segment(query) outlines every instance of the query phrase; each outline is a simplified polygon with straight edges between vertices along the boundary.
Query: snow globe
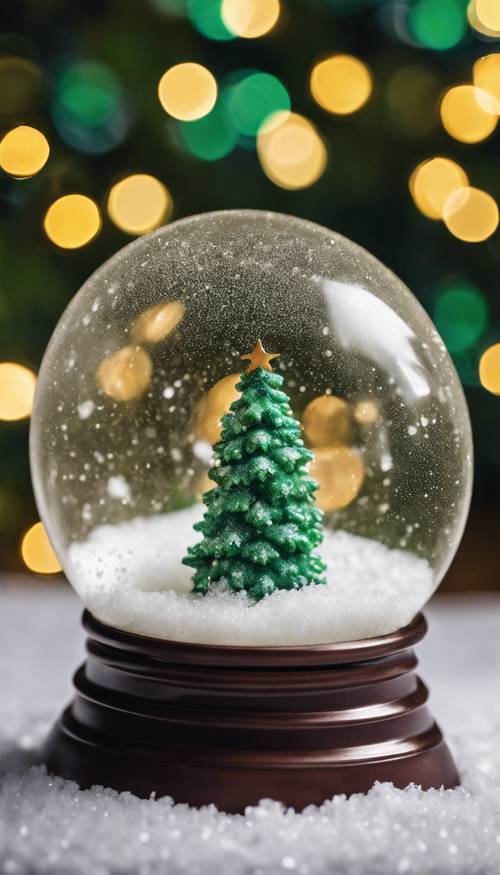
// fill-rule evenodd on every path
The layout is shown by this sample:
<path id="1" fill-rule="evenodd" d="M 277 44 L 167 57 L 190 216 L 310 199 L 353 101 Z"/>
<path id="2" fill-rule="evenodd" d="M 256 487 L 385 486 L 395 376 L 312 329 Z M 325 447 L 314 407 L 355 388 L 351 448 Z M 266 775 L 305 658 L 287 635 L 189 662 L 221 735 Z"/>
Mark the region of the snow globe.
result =
<path id="1" fill-rule="evenodd" d="M 88 658 L 75 677 L 76 696 L 52 731 L 43 752 L 49 768 L 86 786 L 98 783 L 148 796 L 154 791 L 194 804 L 213 803 L 236 812 L 266 796 L 301 808 L 339 792 L 365 791 L 377 780 L 450 787 L 459 783 L 452 757 L 426 705 L 427 691 L 415 673 L 413 646 L 426 631 L 420 612 L 446 572 L 460 540 L 470 502 L 472 459 L 470 424 L 462 389 L 440 336 L 410 291 L 372 255 L 334 232 L 291 216 L 255 211 L 207 213 L 178 221 L 126 246 L 90 277 L 65 311 L 50 342 L 40 370 L 31 431 L 32 478 L 41 515 L 66 575 L 83 602 Z"/>

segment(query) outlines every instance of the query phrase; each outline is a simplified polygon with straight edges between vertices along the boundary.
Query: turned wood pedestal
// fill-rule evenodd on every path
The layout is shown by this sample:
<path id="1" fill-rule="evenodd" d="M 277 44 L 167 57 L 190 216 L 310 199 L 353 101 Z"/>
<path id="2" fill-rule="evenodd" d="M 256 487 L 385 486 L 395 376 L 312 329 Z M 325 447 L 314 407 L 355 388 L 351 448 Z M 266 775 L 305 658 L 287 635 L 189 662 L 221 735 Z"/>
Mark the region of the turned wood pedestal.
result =
<path id="1" fill-rule="evenodd" d="M 48 737 L 42 754 L 50 771 L 75 781 L 84 788 L 99 784 L 147 797 L 153 792 L 198 806 L 211 803 L 228 812 L 238 812 L 268 796 L 300 809 L 338 793 L 366 792 L 375 781 L 390 781 L 402 788 L 413 782 L 424 787 L 454 787 L 460 782 L 453 759 L 427 707 L 428 691 L 415 673 L 416 661 L 413 646 L 426 634 L 426 621 L 421 614 L 407 627 L 389 635 L 354 642 L 308 646 L 274 647 L 213 646 L 165 641 L 131 634 L 103 625 L 86 611 L 82 619 L 87 635 L 87 660 L 74 677 L 76 695 Z"/>

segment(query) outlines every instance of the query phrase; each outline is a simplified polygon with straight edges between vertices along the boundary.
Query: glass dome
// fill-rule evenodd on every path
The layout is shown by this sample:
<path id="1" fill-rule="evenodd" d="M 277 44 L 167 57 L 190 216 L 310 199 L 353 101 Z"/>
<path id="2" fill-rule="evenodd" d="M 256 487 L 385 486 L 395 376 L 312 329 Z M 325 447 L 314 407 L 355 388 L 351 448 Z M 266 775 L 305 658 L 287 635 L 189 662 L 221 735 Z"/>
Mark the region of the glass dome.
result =
<path id="1" fill-rule="evenodd" d="M 340 641 L 386 633 L 408 623 L 442 580 L 461 538 L 470 499 L 472 454 L 470 423 L 460 383 L 443 343 L 421 306 L 399 279 L 365 250 L 330 230 L 291 216 L 254 211 L 227 211 L 182 219 L 124 247 L 89 278 L 65 311 L 50 342 L 39 375 L 31 433 L 32 473 L 40 514 L 69 581 L 94 615 L 111 625 L 155 637 L 255 645 Z M 253 349 L 258 338 L 281 357 L 273 361 L 313 456 L 309 471 L 319 485 L 315 500 L 324 513 L 322 553 L 327 566 L 327 585 L 275 593 L 257 603 L 218 584 L 205 596 L 192 593 L 192 570 L 181 562 L 188 547 L 200 539 L 191 526 L 203 516 L 202 494 L 214 486 L 207 476 L 221 428 L 220 418 L 239 395 L 236 385 L 245 366 L 240 357 Z"/>

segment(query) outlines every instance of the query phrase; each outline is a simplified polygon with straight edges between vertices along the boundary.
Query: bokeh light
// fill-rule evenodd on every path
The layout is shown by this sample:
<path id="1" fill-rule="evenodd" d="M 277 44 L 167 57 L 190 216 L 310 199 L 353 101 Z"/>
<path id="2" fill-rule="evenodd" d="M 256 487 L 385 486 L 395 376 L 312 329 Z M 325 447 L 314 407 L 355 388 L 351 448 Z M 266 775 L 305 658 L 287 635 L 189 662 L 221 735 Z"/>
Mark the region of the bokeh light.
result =
<path id="1" fill-rule="evenodd" d="M 494 39 L 498 37 L 498 32 L 487 27 L 482 23 L 477 14 L 476 7 L 476 0 L 470 0 L 467 7 L 467 18 L 470 25 L 478 34 Z"/>
<path id="2" fill-rule="evenodd" d="M 72 64 L 65 69 L 58 77 L 52 112 L 53 121 L 62 138 L 75 149 L 90 154 L 100 154 L 108 152 L 122 142 L 129 130 L 129 120 L 123 88 L 115 72 L 108 66 L 100 62 L 88 60 Z"/>
<path id="3" fill-rule="evenodd" d="M 236 389 L 236 385 L 240 380 L 240 374 L 235 373 L 224 377 L 211 387 L 202 400 L 199 406 L 196 423 L 196 437 L 201 440 L 213 445 L 220 439 L 221 417 L 228 412 L 231 403 L 240 397 L 240 392 Z"/>
<path id="4" fill-rule="evenodd" d="M 221 0 L 187 0 L 186 7 L 187 14 L 195 28 L 205 37 L 218 41 L 227 41 L 235 38 L 235 35 L 226 26 L 222 18 Z"/>
<path id="5" fill-rule="evenodd" d="M 465 35 L 467 27 L 467 20 L 461 0 L 421 0 L 410 8 L 409 21 L 410 29 L 414 37 L 425 47 L 436 50 L 444 50 L 449 49 L 457 45 Z"/>
<path id="6" fill-rule="evenodd" d="M 134 323 L 131 334 L 133 340 L 137 343 L 157 343 L 169 336 L 181 322 L 185 314 L 185 306 L 180 300 L 169 300 L 152 307 L 145 311 Z"/>
<path id="7" fill-rule="evenodd" d="M 212 111 L 202 118 L 196 121 L 179 123 L 180 138 L 185 149 L 198 159 L 206 161 L 216 161 L 226 156 L 234 149 L 238 142 L 238 134 L 230 121 L 226 106 L 217 102 Z"/>
<path id="8" fill-rule="evenodd" d="M 154 177 L 147 174 L 134 174 L 124 178 L 112 186 L 108 196 L 107 207 L 108 213 L 112 221 L 122 230 L 132 235 L 138 235 L 149 232 L 163 223 L 172 212 L 173 204 L 170 193 L 164 184 Z"/>
<path id="9" fill-rule="evenodd" d="M 31 177 L 40 171 L 48 160 L 50 150 L 48 142 L 44 134 L 35 128 L 29 126 L 21 125 L 9 131 L 2 139 L 0 143 L 0 167 L 7 173 L 15 177 L 22 178 Z"/>
<path id="10" fill-rule="evenodd" d="M 475 13 L 480 23 L 486 28 L 496 34 L 500 34 L 500 4 L 499 0 L 475 0 Z"/>
<path id="11" fill-rule="evenodd" d="M 270 74 L 253 70 L 239 71 L 231 76 L 225 82 L 223 98 L 231 123 L 240 135 L 247 137 L 255 137 L 263 124 L 273 113 L 290 110 L 291 103 L 288 91 L 278 78 Z"/>
<path id="12" fill-rule="evenodd" d="M 21 543 L 21 552 L 22 558 L 27 568 L 34 572 L 41 574 L 52 574 L 60 572 L 62 569 L 50 543 L 42 522 L 38 522 L 25 533 Z"/>
<path id="13" fill-rule="evenodd" d="M 302 416 L 302 424 L 306 440 L 312 445 L 317 447 L 330 446 L 338 444 L 348 444 L 352 439 L 353 428 L 351 410 L 349 405 L 344 399 L 331 395 L 324 395 L 313 399 L 306 407 Z"/>
<path id="14" fill-rule="evenodd" d="M 460 240 L 473 243 L 481 242 L 487 239 L 496 231 L 499 221 L 499 211 L 496 202 L 492 196 L 483 190 L 468 186 L 457 189 L 450 194 L 445 203 L 443 213 L 443 219 L 449 231 Z"/>
<path id="15" fill-rule="evenodd" d="M 468 177 L 462 167 L 455 162 L 445 157 L 439 156 L 421 162 L 413 172 L 409 181 L 409 186 L 412 197 L 419 210 L 427 217 L 433 219 L 442 219 L 445 203 L 450 194 L 457 189 L 468 185 Z"/>
<path id="16" fill-rule="evenodd" d="M 221 17 L 224 24 L 231 33 L 242 38 L 255 38 L 260 37 L 269 32 L 277 23 L 280 13 L 280 0 L 223 0 L 221 8 Z"/>
<path id="17" fill-rule="evenodd" d="M 330 57 L 316 64 L 311 72 L 310 85 L 312 96 L 321 107 L 329 112 L 337 114 L 350 114 L 360 109 L 368 100 L 372 91 L 372 78 L 370 70 L 364 62 L 352 55 L 339 54 Z"/>
<path id="18" fill-rule="evenodd" d="M 494 100 L 494 107 L 497 115 L 500 115 L 500 54 L 496 53 L 492 53 L 477 60 L 474 65 L 473 70 L 473 77 L 474 85 L 489 94 Z"/>
<path id="19" fill-rule="evenodd" d="M 327 165 L 327 153 L 325 145 L 316 128 L 309 120 L 295 113 L 282 112 L 273 114 L 264 124 L 258 133 L 257 142 L 257 149 L 261 165 L 268 178 L 277 185 L 286 189 L 301 189 L 312 185 L 321 177 Z"/>
<path id="20" fill-rule="evenodd" d="M 200 64 L 192 62 L 187 62 L 173 66 L 164 73 L 158 85 L 158 95 L 162 106 L 167 113 L 177 119 L 184 121 L 193 121 L 201 118 L 211 111 L 215 104 L 217 97 L 217 84 L 215 78 L 207 68 Z"/>
<path id="21" fill-rule="evenodd" d="M 482 386 L 490 392 L 496 395 L 500 395 L 500 343 L 496 343 L 490 347 L 482 354 L 479 365 L 479 377 Z"/>
<path id="22" fill-rule="evenodd" d="M 76 249 L 89 243 L 99 232 L 101 225 L 101 219 L 99 210 L 95 202 L 88 197 L 80 194 L 69 194 L 58 199 L 48 208 L 44 221 L 44 229 L 49 239 L 60 248 L 69 249 Z"/>
<path id="23" fill-rule="evenodd" d="M 485 91 L 472 85 L 465 84 L 450 88 L 443 96 L 440 107 L 440 114 L 443 125 L 448 134 L 461 142 L 470 143 L 476 143 L 482 141 L 493 132 L 497 124 L 497 118 L 495 114 L 495 99 Z"/>
<path id="24" fill-rule="evenodd" d="M 317 482 L 319 487 L 315 495 L 317 505 L 324 511 L 340 510 L 350 504 L 358 495 L 364 480 L 364 465 L 361 455 L 357 449 L 343 446 L 335 446 L 331 447 L 312 447 L 314 457 L 309 466 L 311 475 Z"/>
<path id="25" fill-rule="evenodd" d="M 379 403 L 369 399 L 359 401 L 355 404 L 353 414 L 354 418 L 358 424 L 364 427 L 369 427 L 375 424 L 380 420 L 381 414 Z"/>
<path id="26" fill-rule="evenodd" d="M 481 336 L 487 325 L 488 315 L 485 301 L 480 291 L 472 284 L 464 280 L 457 280 L 446 284 L 437 298 L 434 308 L 433 317 L 437 328 L 451 353 L 460 353 L 474 345 Z"/>
<path id="27" fill-rule="evenodd" d="M 131 345 L 122 348 L 104 359 L 99 366 L 96 374 L 97 382 L 104 393 L 114 400 L 122 402 L 130 401 L 141 396 L 149 385 L 153 369 L 151 358 L 147 352 L 138 345 Z"/>
<path id="28" fill-rule="evenodd" d="M 0 420 L 9 421 L 14 421 L 28 417 L 31 413 L 36 383 L 36 376 L 30 369 L 14 362 L 0 362 Z"/>

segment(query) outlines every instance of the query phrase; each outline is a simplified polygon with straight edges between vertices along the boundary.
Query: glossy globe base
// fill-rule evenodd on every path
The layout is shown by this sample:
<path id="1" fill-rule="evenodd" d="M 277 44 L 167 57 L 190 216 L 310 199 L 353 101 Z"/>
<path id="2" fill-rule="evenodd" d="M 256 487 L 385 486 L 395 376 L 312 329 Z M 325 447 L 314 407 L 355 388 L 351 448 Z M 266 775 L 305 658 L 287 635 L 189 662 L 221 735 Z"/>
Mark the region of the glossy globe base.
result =
<path id="1" fill-rule="evenodd" d="M 83 621 L 88 637 L 88 659 L 75 675 L 76 696 L 47 739 L 43 756 L 50 771 L 75 781 L 83 787 L 99 784 L 133 792 L 141 797 L 171 795 L 177 801 L 198 806 L 211 803 L 228 812 L 239 812 L 264 797 L 276 798 L 298 809 L 340 793 L 366 792 L 375 781 L 390 781 L 402 788 L 413 782 L 425 788 L 456 786 L 460 781 L 451 755 L 427 707 L 427 690 L 415 672 L 416 660 L 412 646 L 424 636 L 427 625 L 422 614 L 401 631 L 377 638 L 340 644 L 297 647 L 227 647 L 162 641 L 123 632 L 101 624 L 86 611 Z"/>

